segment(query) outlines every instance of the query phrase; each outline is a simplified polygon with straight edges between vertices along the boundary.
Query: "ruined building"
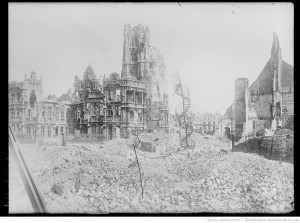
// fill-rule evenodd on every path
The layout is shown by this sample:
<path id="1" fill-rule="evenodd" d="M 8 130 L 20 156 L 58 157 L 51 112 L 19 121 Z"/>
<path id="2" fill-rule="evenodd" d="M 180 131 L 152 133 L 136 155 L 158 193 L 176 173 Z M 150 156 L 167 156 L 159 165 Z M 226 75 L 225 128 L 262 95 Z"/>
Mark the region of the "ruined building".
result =
<path id="1" fill-rule="evenodd" d="M 109 77 L 104 80 L 103 85 L 104 94 L 106 99 L 104 127 L 106 130 L 106 138 L 110 139 L 122 137 L 128 138 L 130 134 L 136 134 L 136 131 L 143 132 L 146 130 L 146 118 L 145 114 L 146 104 L 146 90 L 145 83 L 130 77 L 126 77 L 120 78 L 119 74 L 115 73 L 111 73 Z"/>
<path id="2" fill-rule="evenodd" d="M 83 81 L 75 77 L 74 89 L 76 99 L 70 106 L 69 119 L 70 133 L 81 134 L 94 134 L 99 138 L 108 140 L 121 137 L 127 137 L 138 132 L 152 131 L 161 129 L 167 133 L 169 128 L 168 119 L 169 108 L 168 104 L 167 85 L 165 74 L 165 67 L 162 54 L 150 44 L 150 32 L 148 28 L 140 25 L 133 27 L 129 25 L 125 25 L 124 31 L 123 55 L 121 76 L 116 73 L 111 73 L 108 78 L 103 77 L 103 89 L 95 75 L 93 70 L 89 64 L 84 74 Z"/>
<path id="3" fill-rule="evenodd" d="M 129 25 L 125 25 L 124 31 L 123 55 L 121 76 L 116 73 L 111 73 L 108 78 L 103 77 L 103 87 L 100 83 L 90 65 L 87 68 L 81 81 L 76 75 L 74 85 L 74 100 L 70 105 L 70 109 L 68 115 L 68 121 L 70 133 L 75 134 L 84 134 L 93 135 L 98 138 L 108 140 L 121 137 L 127 137 L 138 132 L 152 131 L 160 129 L 166 132 L 169 130 L 168 115 L 169 111 L 165 67 L 162 54 L 150 44 L 150 32 L 148 28 L 140 25 L 133 27 Z"/>
<path id="4" fill-rule="evenodd" d="M 231 107 L 232 111 L 231 117 L 234 122 L 235 131 L 237 135 L 242 135 L 242 132 L 249 135 L 253 134 L 260 128 L 268 128 L 275 129 L 278 127 L 285 127 L 289 119 L 294 116 L 294 72 L 293 67 L 284 61 L 283 62 L 281 49 L 279 43 L 277 34 L 273 33 L 273 43 L 271 51 L 271 56 L 260 74 L 250 87 L 248 87 L 248 79 L 242 78 L 237 79 L 235 83 L 235 100 Z"/>
<path id="5" fill-rule="evenodd" d="M 146 91 L 146 112 L 147 130 L 151 131 L 154 127 L 158 126 L 168 132 L 168 103 L 167 84 L 163 57 L 157 48 L 151 46 L 150 37 L 150 31 L 148 27 L 144 27 L 140 25 L 132 27 L 129 25 L 125 25 L 124 30 L 123 56 L 121 78 L 128 78 L 145 83 Z"/>
<path id="6" fill-rule="evenodd" d="M 221 127 L 221 114 L 217 113 L 219 112 L 212 113 L 206 112 L 202 114 L 197 114 L 195 115 L 193 125 L 194 131 L 203 134 L 207 134 L 212 135 L 216 133 Z"/>
<path id="7" fill-rule="evenodd" d="M 66 104 L 57 101 L 56 98 L 49 98 L 44 99 L 43 96 L 42 80 L 37 78 L 36 74 L 33 70 L 29 78 L 25 74 L 25 80 L 21 82 L 16 82 L 14 81 L 9 83 L 9 121 L 17 136 L 30 138 L 43 137 L 51 137 L 58 136 L 68 131 L 66 119 L 66 115 L 68 107 Z"/>
<path id="8" fill-rule="evenodd" d="M 97 79 L 94 71 L 91 65 L 89 64 L 84 73 L 82 81 L 77 77 L 79 76 L 75 76 L 74 85 L 74 98 L 73 103 L 69 105 L 70 109 L 68 115 L 68 124 L 70 129 L 70 133 L 75 134 L 93 134 L 97 137 L 101 137 L 104 136 L 104 131 L 103 127 L 104 121 L 104 110 L 105 102 L 100 83 L 99 84 L 99 79 Z"/>
<path id="9" fill-rule="evenodd" d="M 285 62 L 282 58 L 282 54 L 278 39 L 277 33 L 273 33 L 273 43 L 271 53 L 271 57 L 265 66 L 258 78 L 250 87 L 251 100 L 255 103 L 254 105 L 259 119 L 271 121 L 268 124 L 274 128 L 277 126 L 285 126 L 287 121 L 290 117 L 294 115 L 294 71 L 292 66 Z"/>

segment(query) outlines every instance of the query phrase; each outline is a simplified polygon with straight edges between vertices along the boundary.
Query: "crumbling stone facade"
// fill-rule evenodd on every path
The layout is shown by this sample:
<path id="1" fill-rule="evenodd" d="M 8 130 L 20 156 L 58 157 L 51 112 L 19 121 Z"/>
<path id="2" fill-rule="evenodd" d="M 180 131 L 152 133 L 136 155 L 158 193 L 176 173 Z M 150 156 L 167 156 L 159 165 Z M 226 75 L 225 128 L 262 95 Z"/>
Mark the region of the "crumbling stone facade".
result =
<path id="1" fill-rule="evenodd" d="M 59 136 L 68 132 L 66 117 L 68 106 L 62 102 L 58 102 L 56 98 L 48 97 L 44 99 L 43 96 L 42 79 L 38 80 L 35 72 L 33 70 L 29 78 L 25 75 L 25 80 L 21 82 L 13 82 L 9 83 L 9 121 L 13 129 L 20 140 L 31 139 L 36 139 L 40 137 L 50 137 Z"/>
<path id="2" fill-rule="evenodd" d="M 70 110 L 68 114 L 68 122 L 70 127 L 70 133 L 75 134 L 86 134 L 93 135 L 100 138 L 105 135 L 103 127 L 104 123 L 104 109 L 105 103 L 104 96 L 102 92 L 102 88 L 99 82 L 91 65 L 88 65 L 84 73 L 82 81 L 77 77 L 79 76 L 75 76 L 74 85 L 74 101 L 70 105 Z"/>
<path id="3" fill-rule="evenodd" d="M 121 78 L 131 77 L 134 78 L 145 83 L 146 87 L 146 121 L 154 121 L 158 122 L 161 128 L 168 132 L 168 103 L 167 84 L 163 56 L 157 48 L 151 46 L 150 39 L 150 31 L 148 27 L 144 27 L 140 25 L 132 27 L 129 25 L 125 25 L 124 30 L 123 56 Z"/>
<path id="4" fill-rule="evenodd" d="M 271 51 L 271 56 L 258 78 L 254 81 L 250 87 L 248 87 L 248 80 L 244 78 L 237 79 L 235 83 L 235 100 L 232 106 L 232 111 L 231 118 L 235 123 L 233 122 L 235 135 L 239 138 L 243 133 L 247 135 L 255 135 L 257 131 L 257 126 L 266 128 L 270 128 L 274 130 L 279 127 L 285 127 L 289 119 L 293 117 L 294 113 L 294 103 L 293 98 L 294 94 L 293 67 L 282 60 L 282 54 L 277 35 L 275 32 L 273 35 L 273 43 Z"/>
<path id="5" fill-rule="evenodd" d="M 106 132 L 106 139 L 110 139 L 122 137 L 126 138 L 131 135 L 135 135 L 136 131 L 143 132 L 146 130 L 146 90 L 145 83 L 134 78 L 130 77 L 124 77 L 120 78 L 119 74 L 113 72 L 110 76 L 103 81 L 103 87 L 104 93 L 106 100 L 106 105 L 104 110 L 105 116 L 104 124 L 104 128 Z"/>
<path id="6" fill-rule="evenodd" d="M 285 62 L 282 58 L 282 50 L 281 50 L 277 34 L 275 32 L 273 35 L 273 43 L 271 51 L 271 56 L 258 78 L 250 87 L 251 100 L 253 103 L 259 119 L 268 122 L 268 127 L 275 129 L 278 127 L 285 127 L 287 119 L 294 115 L 294 103 L 293 99 L 294 93 L 294 74 L 293 67 Z"/>

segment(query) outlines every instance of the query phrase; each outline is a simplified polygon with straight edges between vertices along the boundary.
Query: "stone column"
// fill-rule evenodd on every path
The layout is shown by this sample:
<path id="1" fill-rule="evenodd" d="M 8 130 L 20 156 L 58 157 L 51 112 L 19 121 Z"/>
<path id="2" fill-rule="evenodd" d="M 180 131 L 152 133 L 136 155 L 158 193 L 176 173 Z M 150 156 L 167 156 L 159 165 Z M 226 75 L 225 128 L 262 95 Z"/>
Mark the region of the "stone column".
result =
<path id="1" fill-rule="evenodd" d="M 126 103 L 126 97 L 127 99 L 126 93 L 127 93 L 125 89 L 125 88 L 122 89 L 123 93 L 123 102 Z"/>
<path id="2" fill-rule="evenodd" d="M 144 98 L 143 100 L 144 95 L 143 91 L 141 91 L 142 97 L 142 106 L 144 103 Z"/>

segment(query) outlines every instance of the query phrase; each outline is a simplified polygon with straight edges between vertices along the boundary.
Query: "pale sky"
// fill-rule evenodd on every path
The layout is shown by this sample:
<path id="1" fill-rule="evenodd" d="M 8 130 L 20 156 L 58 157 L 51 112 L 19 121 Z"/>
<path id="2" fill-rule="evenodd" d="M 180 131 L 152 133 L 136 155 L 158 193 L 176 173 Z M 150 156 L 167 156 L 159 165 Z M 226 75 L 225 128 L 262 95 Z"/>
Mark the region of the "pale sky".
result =
<path id="1" fill-rule="evenodd" d="M 271 54 L 273 32 L 277 32 L 282 50 L 282 57 L 288 63 L 294 66 L 294 14 L 293 3 L 179 3 L 105 3 L 9 3 L 9 81 L 23 81 L 25 74 L 30 75 L 31 70 L 35 70 L 38 77 L 42 77 L 45 98 L 48 94 L 55 94 L 59 96 L 73 86 L 74 76 L 77 75 L 82 78 L 83 73 L 90 62 L 97 76 L 114 72 L 121 73 L 122 58 L 123 32 L 124 25 L 129 23 L 133 26 L 139 24 L 149 26 L 151 35 L 150 40 L 153 46 L 157 47 L 164 56 L 168 79 L 178 70 L 182 83 L 190 90 L 192 107 L 193 112 L 218 111 L 223 114 L 232 102 L 234 97 L 234 80 L 240 77 L 247 77 L 251 84 L 258 76 Z M 173 113 L 180 101 L 179 96 L 175 95 L 171 78 L 169 81 L 170 113 Z"/>

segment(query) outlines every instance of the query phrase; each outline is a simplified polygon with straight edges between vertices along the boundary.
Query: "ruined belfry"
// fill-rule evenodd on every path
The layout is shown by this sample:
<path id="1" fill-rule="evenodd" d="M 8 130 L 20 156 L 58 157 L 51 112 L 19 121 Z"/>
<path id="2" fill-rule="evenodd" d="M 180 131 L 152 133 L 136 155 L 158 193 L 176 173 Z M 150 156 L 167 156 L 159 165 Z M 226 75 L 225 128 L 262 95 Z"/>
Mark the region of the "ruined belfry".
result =
<path id="1" fill-rule="evenodd" d="M 156 123 L 167 132 L 168 130 L 168 102 L 167 85 L 164 60 L 163 56 L 157 48 L 151 46 L 150 37 L 150 29 L 146 26 L 139 25 L 132 27 L 128 23 L 124 28 L 123 55 L 121 77 L 124 78 L 132 78 L 144 82 L 146 86 L 146 117 L 148 129 Z"/>

